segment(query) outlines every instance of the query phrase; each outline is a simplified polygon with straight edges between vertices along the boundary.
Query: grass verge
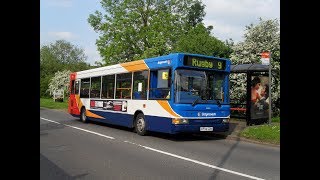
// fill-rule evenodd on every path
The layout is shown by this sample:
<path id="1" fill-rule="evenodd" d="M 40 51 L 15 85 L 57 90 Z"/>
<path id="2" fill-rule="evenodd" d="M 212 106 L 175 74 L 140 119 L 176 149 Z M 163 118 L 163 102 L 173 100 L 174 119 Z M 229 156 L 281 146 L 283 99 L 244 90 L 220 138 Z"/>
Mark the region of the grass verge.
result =
<path id="1" fill-rule="evenodd" d="M 277 123 L 271 123 L 269 126 L 268 124 L 253 126 L 246 127 L 239 135 L 248 139 L 256 140 L 261 142 L 265 142 L 279 145 L 280 143 L 280 123 L 275 122 Z"/>
<path id="2" fill-rule="evenodd" d="M 272 122 L 275 122 L 280 123 L 280 117 L 273 117 L 272 120 Z"/>
<path id="3" fill-rule="evenodd" d="M 48 98 L 40 98 L 40 107 L 43 107 L 53 109 L 66 109 L 68 108 L 68 104 L 67 100 L 64 100 L 64 102 L 53 102 L 55 101 L 51 98 L 52 99 Z"/>

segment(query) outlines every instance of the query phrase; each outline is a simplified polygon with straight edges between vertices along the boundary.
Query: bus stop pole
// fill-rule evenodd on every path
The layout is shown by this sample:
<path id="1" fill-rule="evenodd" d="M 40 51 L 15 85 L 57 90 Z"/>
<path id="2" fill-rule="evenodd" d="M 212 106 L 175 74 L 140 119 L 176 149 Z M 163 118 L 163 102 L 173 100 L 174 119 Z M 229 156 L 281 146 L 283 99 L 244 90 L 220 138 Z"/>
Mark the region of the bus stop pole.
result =
<path id="1" fill-rule="evenodd" d="M 271 124 L 271 122 L 272 116 L 271 118 L 272 112 L 272 105 L 271 107 L 272 99 L 271 95 L 272 93 L 271 94 L 272 87 L 271 89 L 272 84 L 271 75 L 272 77 L 271 70 L 272 66 L 271 65 L 271 58 L 272 60 L 271 52 L 270 52 L 269 67 L 269 124 Z"/>

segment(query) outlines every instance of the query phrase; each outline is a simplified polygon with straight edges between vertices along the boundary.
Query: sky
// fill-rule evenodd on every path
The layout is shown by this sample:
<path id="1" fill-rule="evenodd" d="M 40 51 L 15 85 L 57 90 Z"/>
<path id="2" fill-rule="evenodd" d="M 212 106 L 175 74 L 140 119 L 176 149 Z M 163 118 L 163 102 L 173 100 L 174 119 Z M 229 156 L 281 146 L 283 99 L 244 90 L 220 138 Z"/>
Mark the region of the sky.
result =
<path id="1" fill-rule="evenodd" d="M 94 62 L 102 59 L 100 56 L 95 43 L 99 36 L 92 28 L 89 24 L 87 20 L 90 14 L 94 13 L 96 10 L 104 12 L 101 7 L 100 0 L 40 0 L 40 45 L 45 45 L 56 42 L 56 40 L 63 39 L 81 48 L 83 48 L 88 58 L 87 62 L 94 66 Z M 268 19 L 276 19 L 280 20 L 280 0 L 202 0 L 203 4 L 205 4 L 205 9 L 206 15 L 203 21 L 206 26 L 213 25 L 212 35 L 217 38 L 223 41 L 227 39 L 232 38 L 236 43 L 242 41 L 246 26 L 252 23 L 256 25 L 259 21 L 259 17 L 265 20 Z"/>

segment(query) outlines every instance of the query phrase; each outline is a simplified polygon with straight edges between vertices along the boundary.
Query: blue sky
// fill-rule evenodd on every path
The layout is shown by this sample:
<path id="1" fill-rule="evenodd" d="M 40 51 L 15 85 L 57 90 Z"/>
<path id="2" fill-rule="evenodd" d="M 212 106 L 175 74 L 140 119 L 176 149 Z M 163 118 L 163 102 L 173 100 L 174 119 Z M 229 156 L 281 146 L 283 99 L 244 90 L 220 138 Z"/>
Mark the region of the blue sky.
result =
<path id="1" fill-rule="evenodd" d="M 92 30 L 91 26 L 88 24 L 87 19 L 90 14 L 97 10 L 103 12 L 100 4 L 100 0 L 40 0 L 40 44 L 48 44 L 59 39 L 64 39 L 84 49 L 85 53 L 88 57 L 88 63 L 92 64 L 101 59 L 96 47 L 95 42 L 98 37 L 98 34 Z M 245 28 L 245 26 L 251 23 L 257 24 L 259 16 L 265 19 L 280 19 L 280 0 L 201 0 L 206 6 L 205 10 L 206 14 L 203 22 L 207 25 L 213 25 L 213 35 L 222 41 L 231 38 L 236 42 L 242 41 Z"/>

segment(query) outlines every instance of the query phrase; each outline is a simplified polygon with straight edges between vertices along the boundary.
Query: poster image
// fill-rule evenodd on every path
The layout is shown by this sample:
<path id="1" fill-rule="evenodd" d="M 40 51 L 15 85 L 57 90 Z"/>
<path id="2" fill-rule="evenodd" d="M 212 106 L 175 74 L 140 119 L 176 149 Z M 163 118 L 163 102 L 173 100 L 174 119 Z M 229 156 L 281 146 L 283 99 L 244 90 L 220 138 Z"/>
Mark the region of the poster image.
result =
<path id="1" fill-rule="evenodd" d="M 127 112 L 127 101 L 115 100 L 91 100 L 90 103 L 90 108 L 94 109 L 98 109 L 107 110 L 116 111 Z"/>
<path id="2" fill-rule="evenodd" d="M 268 76 L 254 76 L 252 77 L 251 86 L 251 119 L 259 119 L 263 118 L 264 119 L 269 117 L 269 81 Z"/>

